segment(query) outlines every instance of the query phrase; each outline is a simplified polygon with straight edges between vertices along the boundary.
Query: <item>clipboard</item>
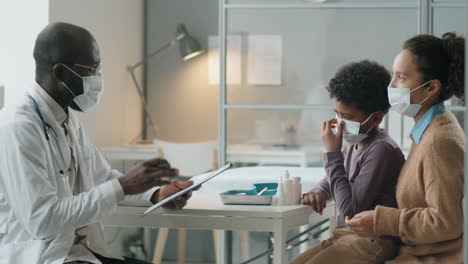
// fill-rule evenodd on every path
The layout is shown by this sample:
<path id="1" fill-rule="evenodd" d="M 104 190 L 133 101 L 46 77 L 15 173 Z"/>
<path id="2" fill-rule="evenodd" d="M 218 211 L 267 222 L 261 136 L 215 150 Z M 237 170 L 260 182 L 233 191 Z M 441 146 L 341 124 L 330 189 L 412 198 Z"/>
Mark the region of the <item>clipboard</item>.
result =
<path id="1" fill-rule="evenodd" d="M 198 183 L 192 185 L 187 188 L 175 193 L 150 207 L 143 213 L 143 217 L 144 216 L 150 213 L 159 208 L 170 201 L 182 195 L 195 189 L 204 183 L 212 179 L 232 167 L 232 163 L 228 163 L 223 167 L 213 172 L 208 176 L 204 179 Z"/>

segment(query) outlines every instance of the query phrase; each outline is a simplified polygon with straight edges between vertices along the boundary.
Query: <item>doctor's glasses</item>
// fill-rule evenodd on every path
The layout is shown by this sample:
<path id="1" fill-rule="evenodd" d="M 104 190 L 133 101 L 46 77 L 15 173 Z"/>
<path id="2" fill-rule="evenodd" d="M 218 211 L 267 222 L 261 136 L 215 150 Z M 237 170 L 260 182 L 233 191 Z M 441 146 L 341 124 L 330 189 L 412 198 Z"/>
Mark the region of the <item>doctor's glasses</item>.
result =
<path id="1" fill-rule="evenodd" d="M 74 64 L 72 65 L 77 66 L 83 68 L 84 68 L 90 71 L 95 75 L 101 74 L 102 68 L 102 64 L 100 64 L 96 67 L 89 66 L 81 64 Z"/>

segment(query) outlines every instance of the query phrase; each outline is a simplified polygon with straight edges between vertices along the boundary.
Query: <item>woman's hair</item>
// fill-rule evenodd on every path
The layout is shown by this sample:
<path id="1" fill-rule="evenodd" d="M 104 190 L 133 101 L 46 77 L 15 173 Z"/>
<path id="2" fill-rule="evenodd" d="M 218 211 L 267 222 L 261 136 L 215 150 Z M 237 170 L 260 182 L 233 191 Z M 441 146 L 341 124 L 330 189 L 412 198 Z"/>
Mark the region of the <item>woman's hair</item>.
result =
<path id="1" fill-rule="evenodd" d="M 403 44 L 403 48 L 409 51 L 415 58 L 414 62 L 417 66 L 418 70 L 423 75 L 423 83 L 436 79 L 442 82 L 439 102 L 442 102 L 450 98 L 454 95 L 464 101 L 464 78 L 465 38 L 450 32 L 445 34 L 440 38 L 430 35 L 418 35 L 409 39 Z"/>
<path id="2" fill-rule="evenodd" d="M 331 97 L 345 104 L 352 105 L 367 115 L 379 111 L 387 113 L 390 106 L 387 91 L 387 87 L 391 80 L 391 76 L 387 69 L 378 63 L 367 60 L 357 62 L 353 62 L 345 65 L 340 68 L 335 75 L 329 82 L 327 89 Z"/>

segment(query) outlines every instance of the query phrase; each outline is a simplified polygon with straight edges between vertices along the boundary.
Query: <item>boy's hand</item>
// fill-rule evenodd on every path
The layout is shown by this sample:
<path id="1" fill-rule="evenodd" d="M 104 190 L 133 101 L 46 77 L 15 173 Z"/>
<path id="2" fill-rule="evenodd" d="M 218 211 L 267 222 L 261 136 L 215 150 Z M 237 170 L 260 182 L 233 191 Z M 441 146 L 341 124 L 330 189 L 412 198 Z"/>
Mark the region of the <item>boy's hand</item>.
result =
<path id="1" fill-rule="evenodd" d="M 338 119 L 334 118 L 333 119 L 323 122 L 321 131 L 322 141 L 326 152 L 336 152 L 341 150 L 342 146 L 342 136 L 344 123 L 343 121 L 338 124 L 337 133 L 335 134 L 332 130 L 333 127 L 334 129 L 337 125 L 337 120 Z"/>
<path id="2" fill-rule="evenodd" d="M 323 209 L 325 208 L 326 204 L 325 198 L 324 200 L 319 192 L 310 192 L 303 195 L 303 204 L 306 205 L 310 205 L 313 209 L 315 211 L 321 215 L 322 215 Z"/>

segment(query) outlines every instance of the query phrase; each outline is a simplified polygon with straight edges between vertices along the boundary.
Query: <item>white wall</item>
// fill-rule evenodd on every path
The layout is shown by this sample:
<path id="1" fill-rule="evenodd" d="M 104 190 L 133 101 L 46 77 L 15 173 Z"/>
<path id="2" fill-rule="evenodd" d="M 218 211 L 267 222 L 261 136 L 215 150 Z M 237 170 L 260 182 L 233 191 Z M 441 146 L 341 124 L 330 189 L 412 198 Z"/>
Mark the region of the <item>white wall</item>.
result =
<path id="1" fill-rule="evenodd" d="M 1 48 L 0 51 L 0 86 L 5 85 L 4 97 L 5 105 L 14 103 L 22 98 L 26 90 L 34 84 L 34 75 L 35 65 L 33 57 L 33 48 L 37 34 L 48 24 L 48 14 L 49 0 L 38 0 L 32 1 L 18 0 L 16 1 L 0 1 L 0 8 L 1 12 L 0 19 Z"/>
<path id="2" fill-rule="evenodd" d="M 148 128 L 148 139 L 155 137 L 162 140 L 177 142 L 190 142 L 211 141 L 217 139 L 218 109 L 218 85 L 208 85 L 208 52 L 186 61 L 181 60 L 179 52 L 179 46 L 175 45 L 152 58 L 148 63 L 147 71 L 148 107 L 154 119 L 157 131 L 155 136 Z M 148 53 L 152 52 L 174 38 L 177 24 L 185 22 L 189 34 L 199 41 L 202 47 L 207 50 L 208 35 L 217 35 L 218 25 L 218 0 L 153 0 L 148 2 L 147 13 L 147 41 Z"/>
<path id="3" fill-rule="evenodd" d="M 99 147 L 112 146 L 127 143 L 140 132 L 141 124 L 141 110 L 137 94 L 126 68 L 129 65 L 141 60 L 143 47 L 143 0 L 101 0 L 97 1 L 89 0 L 78 1 L 68 0 L 50 0 L 50 22 L 62 21 L 75 24 L 89 30 L 97 40 L 100 48 L 105 87 L 105 92 L 100 104 L 88 113 L 79 115 L 89 132 Z"/>

